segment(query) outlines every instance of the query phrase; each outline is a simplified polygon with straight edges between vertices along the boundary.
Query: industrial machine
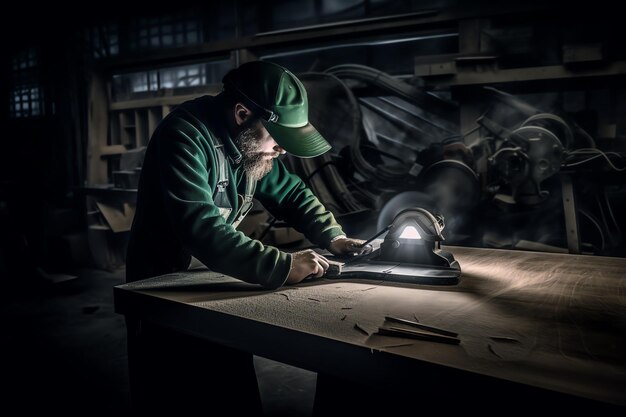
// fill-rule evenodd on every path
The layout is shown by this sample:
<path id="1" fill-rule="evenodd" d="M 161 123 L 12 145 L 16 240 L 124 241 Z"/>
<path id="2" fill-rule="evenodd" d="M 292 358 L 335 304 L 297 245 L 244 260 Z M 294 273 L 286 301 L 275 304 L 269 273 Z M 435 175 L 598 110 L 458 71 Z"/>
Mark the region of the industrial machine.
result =
<path id="1" fill-rule="evenodd" d="M 372 68 L 356 65 L 340 65 L 319 73 L 302 74 L 301 78 L 310 93 L 310 117 L 323 135 L 333 140 L 333 151 L 318 158 L 307 160 L 290 159 L 291 168 L 300 175 L 352 236 L 364 238 L 389 225 L 407 208 L 420 207 L 430 212 L 442 214 L 446 219 L 445 239 L 449 245 L 489 247 L 621 256 L 626 249 L 622 238 L 623 222 L 615 215 L 624 204 L 624 153 L 617 148 L 617 140 L 608 144 L 600 138 L 595 139 L 585 130 L 589 124 L 554 105 L 532 104 L 506 92 L 488 86 L 480 90 L 481 114 L 474 127 L 463 133 L 459 126 L 459 109 L 451 96 L 420 88 L 419 79 L 401 80 Z"/>

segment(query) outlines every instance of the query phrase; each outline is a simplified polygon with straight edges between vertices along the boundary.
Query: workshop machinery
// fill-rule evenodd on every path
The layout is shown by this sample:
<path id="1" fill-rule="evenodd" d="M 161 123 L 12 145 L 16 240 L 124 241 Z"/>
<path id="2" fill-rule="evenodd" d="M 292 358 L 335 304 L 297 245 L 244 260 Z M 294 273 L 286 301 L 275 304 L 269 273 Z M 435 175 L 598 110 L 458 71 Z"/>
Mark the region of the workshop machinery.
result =
<path id="1" fill-rule="evenodd" d="M 310 94 L 310 116 L 322 134 L 332 140 L 334 150 L 320 157 L 307 160 L 289 159 L 289 163 L 340 221 L 350 235 L 365 238 L 389 225 L 404 209 L 418 207 L 446 218 L 446 244 L 558 251 L 612 255 L 624 250 L 619 219 L 615 216 L 623 194 L 624 154 L 618 150 L 601 149 L 596 140 L 567 113 L 556 108 L 539 108 L 513 95 L 491 87 L 485 87 L 478 91 L 485 106 L 473 129 L 461 133 L 459 126 L 459 109 L 448 95 L 419 88 L 419 80 L 400 80 L 374 69 L 356 65 L 341 65 L 320 73 L 306 73 L 301 76 Z"/>

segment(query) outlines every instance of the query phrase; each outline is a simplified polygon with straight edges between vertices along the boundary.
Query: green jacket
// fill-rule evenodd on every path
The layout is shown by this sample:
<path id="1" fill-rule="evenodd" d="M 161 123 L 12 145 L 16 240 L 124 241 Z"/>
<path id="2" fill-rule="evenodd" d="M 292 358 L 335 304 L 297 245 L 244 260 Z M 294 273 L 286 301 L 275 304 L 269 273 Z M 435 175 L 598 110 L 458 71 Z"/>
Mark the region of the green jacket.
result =
<path id="1" fill-rule="evenodd" d="M 277 288 L 284 284 L 291 267 L 291 255 L 274 247 L 266 246 L 236 230 L 232 225 L 238 215 L 240 203 L 238 196 L 245 193 L 245 173 L 240 165 L 241 155 L 228 134 L 224 125 L 222 96 L 206 96 L 181 104 L 160 123 L 153 135 L 147 149 L 140 178 L 136 210 L 127 252 L 126 266 L 128 282 L 187 269 L 192 255 L 212 270 L 269 288 Z M 334 237 L 344 234 L 340 226 L 298 176 L 289 172 L 280 160 L 275 159 L 272 171 L 258 182 L 254 195 L 272 215 L 284 220 L 321 247 L 327 247 Z M 218 158 L 213 139 L 216 135 L 221 140 L 226 150 L 229 182 L 225 190 L 233 209 L 225 220 L 214 200 L 219 175 Z"/>

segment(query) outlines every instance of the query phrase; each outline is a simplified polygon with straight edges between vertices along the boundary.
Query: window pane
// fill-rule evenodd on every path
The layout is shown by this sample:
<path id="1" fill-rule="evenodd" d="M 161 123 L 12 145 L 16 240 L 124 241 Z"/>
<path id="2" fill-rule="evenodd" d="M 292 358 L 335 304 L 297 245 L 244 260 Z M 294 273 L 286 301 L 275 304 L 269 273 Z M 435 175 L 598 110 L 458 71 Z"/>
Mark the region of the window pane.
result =
<path id="1" fill-rule="evenodd" d="M 156 91 L 159 89 L 158 80 L 158 74 L 156 71 L 152 71 L 149 73 L 150 85 L 150 90 L 152 91 Z"/>
<path id="2" fill-rule="evenodd" d="M 11 117 L 24 117 L 37 116 L 41 115 L 43 108 L 43 97 L 41 93 L 40 80 L 40 75 L 37 67 L 38 63 L 37 50 L 34 48 L 27 48 L 16 53 L 11 59 L 12 65 L 12 72 L 10 80 L 9 113 Z"/>
<path id="3" fill-rule="evenodd" d="M 171 88 L 175 88 L 194 87 L 217 83 L 221 83 L 221 79 L 231 67 L 231 61 L 227 59 L 220 61 L 159 69 L 157 70 L 135 73 L 119 74 L 113 76 L 112 90 L 114 98 L 118 100 L 130 99 L 132 94 Z"/>
<path id="4" fill-rule="evenodd" d="M 130 38 L 139 38 L 140 40 L 137 45 L 128 45 L 132 49 L 143 48 L 158 49 L 156 48 L 179 46 L 200 42 L 201 24 L 200 19 L 196 13 L 189 13 L 150 19 L 138 19 L 131 23 Z M 147 38 L 150 40 L 140 41 Z"/>

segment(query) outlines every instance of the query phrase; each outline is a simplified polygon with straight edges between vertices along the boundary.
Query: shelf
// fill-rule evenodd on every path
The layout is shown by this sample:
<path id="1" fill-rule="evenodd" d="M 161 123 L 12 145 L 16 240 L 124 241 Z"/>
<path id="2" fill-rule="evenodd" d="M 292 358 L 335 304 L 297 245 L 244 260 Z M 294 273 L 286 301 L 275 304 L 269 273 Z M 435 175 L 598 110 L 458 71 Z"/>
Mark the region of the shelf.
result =
<path id="1" fill-rule="evenodd" d="M 196 45 L 170 48 L 159 51 L 148 51 L 130 56 L 120 56 L 108 59 L 106 63 L 108 70 L 113 71 L 131 68 L 162 65 L 179 62 L 201 62 L 209 58 L 223 56 L 237 50 L 254 50 L 260 48 L 283 48 L 294 44 L 305 45 L 324 42 L 342 41 L 347 37 L 368 36 L 380 34 L 401 33 L 420 31 L 425 34 L 430 31 L 445 30 L 456 25 L 461 20 L 522 14 L 530 14 L 535 17 L 553 13 L 550 3 L 529 3 L 492 2 L 488 6 L 478 7 L 471 7 L 461 4 L 455 8 L 423 11 L 400 16 L 396 15 L 322 24 L 313 26 L 268 32 L 218 41 L 207 42 Z"/>
<path id="2" fill-rule="evenodd" d="M 181 95 L 171 95 L 129 100 L 111 102 L 109 107 L 111 111 L 146 109 L 156 107 L 176 105 L 186 101 L 200 97 L 204 95 L 211 95 L 218 94 L 222 88 L 221 84 L 209 85 L 200 93 Z"/>
<path id="3" fill-rule="evenodd" d="M 96 185 L 91 185 L 93 186 L 78 187 L 74 190 L 86 196 L 101 197 L 119 198 L 135 200 L 137 195 L 137 189 L 128 189 L 116 188 L 111 185 L 100 186 Z"/>
<path id="4" fill-rule="evenodd" d="M 127 152 L 128 150 L 127 146 L 121 145 L 108 145 L 106 146 L 101 146 L 99 149 L 101 158 L 102 157 L 115 156 L 120 155 Z"/>
<path id="5" fill-rule="evenodd" d="M 618 61 L 607 63 L 600 67 L 592 68 L 571 67 L 562 65 L 508 69 L 500 69 L 487 65 L 481 66 L 481 72 L 469 65 L 465 68 L 461 68 L 458 64 L 455 72 L 449 75 L 425 78 L 426 84 L 436 86 L 465 86 L 512 83 L 544 81 L 588 79 L 599 77 L 626 76 L 626 61 Z M 415 70 L 423 75 L 423 65 L 419 64 Z"/>

